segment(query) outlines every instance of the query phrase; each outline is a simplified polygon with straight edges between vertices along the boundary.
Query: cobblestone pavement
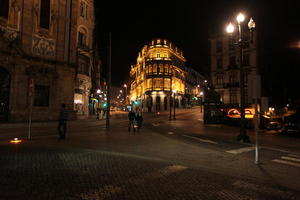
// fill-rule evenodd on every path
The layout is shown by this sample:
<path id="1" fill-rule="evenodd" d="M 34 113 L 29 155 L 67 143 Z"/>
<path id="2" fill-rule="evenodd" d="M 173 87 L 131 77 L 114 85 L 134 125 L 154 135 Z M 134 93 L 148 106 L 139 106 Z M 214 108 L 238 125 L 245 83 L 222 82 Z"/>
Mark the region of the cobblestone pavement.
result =
<path id="1" fill-rule="evenodd" d="M 0 144 L 0 199 L 7 200 L 70 200 L 128 200 L 150 200 L 162 199 L 183 200 L 187 199 L 196 200 L 225 199 L 232 200 L 241 199 L 245 200 L 260 199 L 300 199 L 299 191 L 278 184 L 278 179 L 267 177 L 258 178 L 255 174 L 258 169 L 245 163 L 247 159 L 238 158 L 202 147 L 189 144 L 160 135 L 145 128 L 139 133 L 128 133 L 126 129 L 127 121 L 114 120 L 111 132 L 107 133 L 99 127 L 103 126 L 102 122 L 82 124 L 72 125 L 66 140 L 58 140 L 56 134 L 46 134 L 42 137 L 35 137 L 30 141 L 26 141 L 18 145 L 13 145 L 3 141 Z M 49 128 L 49 133 L 53 133 L 53 129 Z"/>

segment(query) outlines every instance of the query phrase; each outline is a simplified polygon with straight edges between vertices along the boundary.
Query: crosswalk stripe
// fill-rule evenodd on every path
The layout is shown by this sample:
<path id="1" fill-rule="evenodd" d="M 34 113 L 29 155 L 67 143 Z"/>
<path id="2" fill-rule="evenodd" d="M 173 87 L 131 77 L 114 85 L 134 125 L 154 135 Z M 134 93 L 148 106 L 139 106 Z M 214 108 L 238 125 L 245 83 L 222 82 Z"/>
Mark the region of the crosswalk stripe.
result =
<path id="1" fill-rule="evenodd" d="M 293 157 L 300 158 L 300 155 L 290 154 L 288 154 L 288 156 Z"/>
<path id="2" fill-rule="evenodd" d="M 244 148 L 236 149 L 225 151 L 228 153 L 237 154 L 251 151 L 255 149 L 255 147 L 248 147 Z"/>
<path id="3" fill-rule="evenodd" d="M 299 162 L 300 162 L 300 159 L 294 158 L 293 157 L 281 156 L 281 159 L 294 161 Z"/>
<path id="4" fill-rule="evenodd" d="M 293 166 L 300 167 L 300 164 L 288 161 L 276 159 L 272 160 L 272 161 L 278 163 L 285 164 Z"/>
<path id="5" fill-rule="evenodd" d="M 218 144 L 218 143 L 211 140 L 203 139 L 196 137 L 185 135 L 182 136 L 186 137 L 198 140 L 202 142 L 204 142 L 212 144 Z"/>

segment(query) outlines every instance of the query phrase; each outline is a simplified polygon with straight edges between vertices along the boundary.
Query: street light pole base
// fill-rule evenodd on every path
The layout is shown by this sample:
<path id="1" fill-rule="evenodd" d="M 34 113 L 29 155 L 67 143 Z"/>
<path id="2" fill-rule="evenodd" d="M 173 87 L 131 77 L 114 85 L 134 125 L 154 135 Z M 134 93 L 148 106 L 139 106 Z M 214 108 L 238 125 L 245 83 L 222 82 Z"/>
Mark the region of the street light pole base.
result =
<path id="1" fill-rule="evenodd" d="M 246 143 L 250 143 L 250 139 L 248 135 L 243 134 L 239 134 L 237 137 L 237 141 Z"/>

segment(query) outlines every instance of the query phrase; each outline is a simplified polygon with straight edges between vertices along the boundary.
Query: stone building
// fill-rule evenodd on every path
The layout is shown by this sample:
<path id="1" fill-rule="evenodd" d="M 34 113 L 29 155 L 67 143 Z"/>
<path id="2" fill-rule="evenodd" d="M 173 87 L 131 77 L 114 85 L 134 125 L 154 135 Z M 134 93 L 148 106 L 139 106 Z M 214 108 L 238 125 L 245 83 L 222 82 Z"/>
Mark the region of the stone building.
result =
<path id="1" fill-rule="evenodd" d="M 165 39 L 161 39 L 154 39 L 147 45 L 145 45 L 139 53 L 137 59 L 136 64 L 131 67 L 130 76 L 132 80 L 130 90 L 130 99 L 132 102 L 137 100 L 144 111 L 157 111 L 168 110 L 170 106 L 170 98 L 171 94 L 173 100 L 175 94 L 175 105 L 179 107 L 181 106 L 183 97 L 185 93 L 185 79 L 186 75 L 185 68 L 185 64 L 186 60 L 182 51 L 169 41 Z"/>
<path id="2" fill-rule="evenodd" d="M 185 92 L 185 96 L 187 101 L 187 105 L 200 105 L 204 99 L 204 92 L 206 89 L 208 85 L 208 82 L 205 77 L 198 72 L 194 69 L 190 67 L 185 67 L 186 74 L 185 85 L 186 83 Z"/>
<path id="3" fill-rule="evenodd" d="M 210 42 L 211 76 L 212 83 L 215 89 L 215 91 L 219 93 L 221 102 L 228 105 L 237 106 L 240 102 L 240 89 L 239 64 L 240 63 L 239 56 L 239 47 L 234 43 L 238 40 L 234 36 L 224 35 L 215 35 L 210 38 Z M 248 34 L 245 33 L 244 41 L 249 41 L 244 44 L 243 51 L 243 60 L 245 88 L 245 98 L 246 104 L 248 99 L 247 95 L 248 93 L 248 75 L 253 74 L 259 73 L 257 54 L 257 47 L 256 34 L 253 35 L 253 42 L 249 42 L 250 39 Z"/>
<path id="4" fill-rule="evenodd" d="M 94 61 L 93 40 L 94 10 L 93 0 L 67 0 L 63 1 L 55 0 L 0 0 L 0 7 L 0 120 L 19 121 L 29 120 L 30 106 L 32 103 L 32 120 L 56 120 L 58 116 L 58 112 L 61 104 L 65 103 L 70 111 L 70 115 L 75 118 L 76 114 L 86 116 L 90 113 L 88 108 L 91 85 L 91 71 L 100 71 L 94 69 L 99 67 L 99 62 Z"/>

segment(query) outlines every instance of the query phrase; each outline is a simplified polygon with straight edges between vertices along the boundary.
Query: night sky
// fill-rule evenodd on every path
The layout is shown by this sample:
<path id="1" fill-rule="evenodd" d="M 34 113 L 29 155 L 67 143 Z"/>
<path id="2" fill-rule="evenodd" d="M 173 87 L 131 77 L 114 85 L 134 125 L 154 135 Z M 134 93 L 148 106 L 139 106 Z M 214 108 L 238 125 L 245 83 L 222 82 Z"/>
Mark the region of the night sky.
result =
<path id="1" fill-rule="evenodd" d="M 112 32 L 112 84 L 116 86 L 121 86 L 124 82 L 129 80 L 129 73 L 130 65 L 135 63 L 137 55 L 143 46 L 148 43 L 151 39 L 160 37 L 168 39 L 182 50 L 187 60 L 187 65 L 193 68 L 205 76 L 209 76 L 209 35 L 215 33 L 219 33 L 225 30 L 226 24 L 234 19 L 237 14 L 241 11 L 256 21 L 257 26 L 257 30 L 261 38 L 262 56 L 264 65 L 262 67 L 264 89 L 262 93 L 272 96 L 273 101 L 279 103 L 284 103 L 289 98 L 293 101 L 300 97 L 299 93 L 299 89 L 295 90 L 292 86 L 299 86 L 300 59 L 300 49 L 295 49 L 289 48 L 290 42 L 300 41 L 300 27 L 299 8 L 297 1 L 283 0 L 270 1 L 268 0 L 252 0 L 244 1 L 232 0 L 174 1 L 116 1 L 109 3 L 103 3 L 103 1 L 95 0 L 96 8 L 96 37 L 100 45 L 100 52 L 103 63 L 103 76 L 106 72 L 107 62 L 107 47 L 108 33 Z"/>

